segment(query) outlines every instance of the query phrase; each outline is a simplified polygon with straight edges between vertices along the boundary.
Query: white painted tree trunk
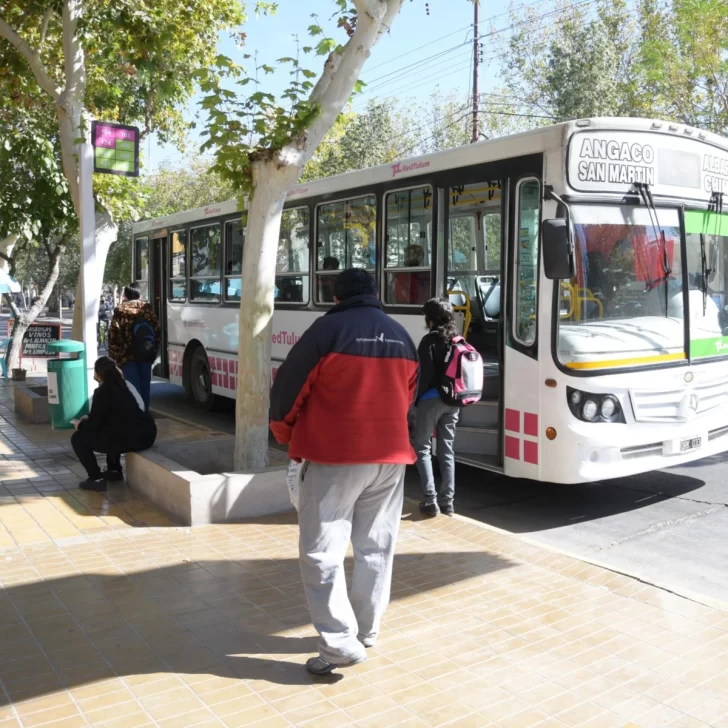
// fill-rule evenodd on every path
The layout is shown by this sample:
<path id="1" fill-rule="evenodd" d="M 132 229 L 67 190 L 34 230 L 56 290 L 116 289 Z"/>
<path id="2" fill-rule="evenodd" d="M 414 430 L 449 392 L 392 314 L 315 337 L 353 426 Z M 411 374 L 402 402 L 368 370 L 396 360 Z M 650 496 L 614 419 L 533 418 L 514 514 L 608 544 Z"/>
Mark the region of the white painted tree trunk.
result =
<path id="1" fill-rule="evenodd" d="M 277 154 L 274 159 L 254 162 L 253 177 L 258 181 L 248 209 L 248 225 L 243 262 L 241 303 L 239 319 L 239 342 L 238 379 L 236 405 L 236 428 L 235 471 L 246 471 L 265 467 L 268 463 L 268 425 L 272 322 L 277 251 L 282 211 L 287 191 L 301 172 L 298 167 L 283 165 Z"/>
<path id="2" fill-rule="evenodd" d="M 286 196 L 327 132 L 334 123 L 350 97 L 365 62 L 382 33 L 388 30 L 401 8 L 404 0 L 352 0 L 358 13 L 356 30 L 343 49 L 329 56 L 322 75 L 312 92 L 310 100 L 319 106 L 319 112 L 306 130 L 279 151 L 261 152 L 252 163 L 252 194 L 248 209 L 248 229 L 244 248 L 241 304 L 239 319 L 239 354 L 236 411 L 235 471 L 248 471 L 268 465 L 269 403 L 271 364 L 270 359 L 276 258 L 282 211 Z"/>
<path id="3" fill-rule="evenodd" d="M 97 269 L 94 277 L 100 290 L 103 283 L 103 278 L 107 256 L 112 244 L 117 238 L 118 226 L 107 212 L 102 212 L 96 214 L 96 228 L 95 232 Z M 80 276 L 76 290 L 76 294 L 73 312 L 72 339 L 79 341 L 83 340 L 84 313 L 82 309 L 82 298 L 81 291 L 82 280 Z"/>
<path id="4" fill-rule="evenodd" d="M 60 274 L 60 263 L 65 246 L 57 246 L 49 256 L 49 268 L 43 285 L 35 301 L 26 312 L 15 316 L 15 324 L 11 341 L 8 346 L 7 363 L 8 370 L 19 368 L 22 349 L 22 341 L 27 330 L 36 320 L 45 306 L 47 301 L 51 294 Z"/>

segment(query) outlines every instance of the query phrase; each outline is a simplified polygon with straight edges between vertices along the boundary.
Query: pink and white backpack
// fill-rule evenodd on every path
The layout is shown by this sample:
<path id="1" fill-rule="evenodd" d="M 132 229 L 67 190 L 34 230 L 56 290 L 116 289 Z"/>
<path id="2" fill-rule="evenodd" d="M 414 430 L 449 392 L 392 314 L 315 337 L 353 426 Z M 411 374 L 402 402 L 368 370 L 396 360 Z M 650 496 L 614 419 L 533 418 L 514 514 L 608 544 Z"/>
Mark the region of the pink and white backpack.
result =
<path id="1" fill-rule="evenodd" d="M 445 359 L 444 372 L 440 388 L 440 396 L 443 401 L 451 406 L 464 407 L 477 402 L 481 399 L 484 381 L 484 374 L 482 356 L 461 336 L 457 335 L 452 338 Z"/>

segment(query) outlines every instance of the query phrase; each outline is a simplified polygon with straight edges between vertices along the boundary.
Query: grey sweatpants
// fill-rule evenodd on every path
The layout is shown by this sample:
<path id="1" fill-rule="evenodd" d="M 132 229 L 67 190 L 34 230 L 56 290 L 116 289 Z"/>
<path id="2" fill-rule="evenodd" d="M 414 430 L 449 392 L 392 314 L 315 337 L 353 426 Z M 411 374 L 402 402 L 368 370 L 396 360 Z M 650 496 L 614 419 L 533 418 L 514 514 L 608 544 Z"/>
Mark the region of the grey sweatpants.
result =
<path id="1" fill-rule="evenodd" d="M 299 500 L 300 558 L 303 583 L 313 624 L 320 636 L 319 649 L 321 658 L 333 664 L 344 664 L 364 655 L 365 650 L 358 638 L 374 641 L 378 633 L 382 616 L 389 602 L 394 552 L 402 511 L 405 465 L 330 465 L 308 462 L 301 468 Z M 354 550 L 354 567 L 351 588 L 348 596 L 344 567 L 344 561 L 350 540 Z"/>

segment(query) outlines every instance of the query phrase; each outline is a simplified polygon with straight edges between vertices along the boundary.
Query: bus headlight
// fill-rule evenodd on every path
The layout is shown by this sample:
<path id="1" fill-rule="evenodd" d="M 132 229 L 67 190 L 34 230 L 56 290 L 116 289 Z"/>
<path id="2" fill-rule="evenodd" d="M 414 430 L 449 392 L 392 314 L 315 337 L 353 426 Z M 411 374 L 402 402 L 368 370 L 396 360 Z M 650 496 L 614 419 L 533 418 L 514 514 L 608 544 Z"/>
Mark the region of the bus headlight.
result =
<path id="1" fill-rule="evenodd" d="M 612 397 L 605 397 L 601 405 L 599 412 L 602 419 L 606 420 L 610 420 L 613 416 L 616 411 L 618 404 L 616 400 Z"/>
<path id="2" fill-rule="evenodd" d="M 579 419 L 586 422 L 596 422 L 625 423 L 624 415 L 618 398 L 612 394 L 599 394 L 589 393 L 569 387 L 567 387 L 567 403 L 572 414 Z"/>
<path id="3" fill-rule="evenodd" d="M 582 410 L 582 418 L 588 421 L 593 421 L 597 415 L 598 409 L 596 402 L 592 399 L 588 399 L 584 404 Z"/>

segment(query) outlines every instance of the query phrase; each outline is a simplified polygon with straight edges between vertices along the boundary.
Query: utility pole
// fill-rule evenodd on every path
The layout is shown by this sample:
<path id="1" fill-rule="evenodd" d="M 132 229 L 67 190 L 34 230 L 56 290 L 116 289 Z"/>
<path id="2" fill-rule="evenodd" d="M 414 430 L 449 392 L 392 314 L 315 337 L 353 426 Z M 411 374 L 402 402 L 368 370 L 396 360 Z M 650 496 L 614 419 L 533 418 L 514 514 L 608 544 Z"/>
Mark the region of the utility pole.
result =
<path id="1" fill-rule="evenodd" d="M 479 142 L 479 122 L 478 117 L 479 95 L 478 87 L 479 73 L 479 0 L 473 0 L 474 8 L 474 22 L 473 29 L 474 33 L 473 82 L 473 124 L 472 143 Z"/>

